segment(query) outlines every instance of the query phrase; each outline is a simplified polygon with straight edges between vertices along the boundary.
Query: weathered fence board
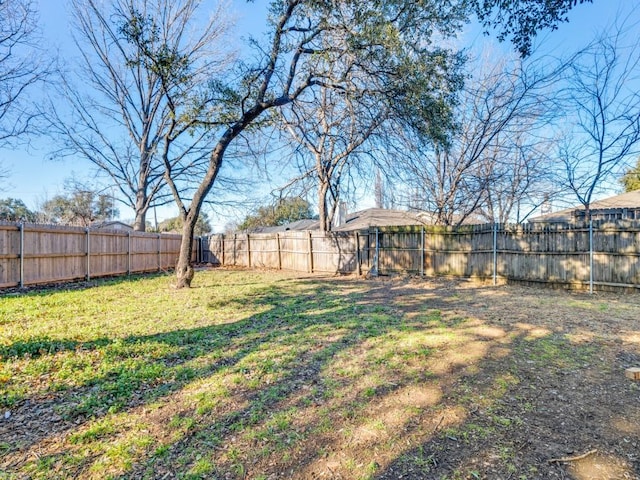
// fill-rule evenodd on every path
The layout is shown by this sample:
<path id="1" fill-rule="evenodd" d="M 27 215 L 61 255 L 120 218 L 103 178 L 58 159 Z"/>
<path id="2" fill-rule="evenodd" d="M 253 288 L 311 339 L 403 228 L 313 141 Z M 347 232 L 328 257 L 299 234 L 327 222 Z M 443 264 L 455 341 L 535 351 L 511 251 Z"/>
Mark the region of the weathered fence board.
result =
<path id="1" fill-rule="evenodd" d="M 164 270 L 175 267 L 178 255 L 181 239 L 180 235 L 172 235 L 123 231 L 119 230 L 95 230 L 78 227 L 69 227 L 29 224 L 0 223 L 0 288 L 69 281 L 98 277 Z M 196 261 L 197 247 L 195 242 L 192 259 Z"/>
<path id="2" fill-rule="evenodd" d="M 593 241 L 591 246 L 588 224 L 475 225 L 456 228 L 429 226 L 388 227 L 352 232 L 340 232 L 332 233 L 289 231 L 271 234 L 214 235 L 205 242 L 205 259 L 215 264 L 260 267 L 306 272 L 345 273 L 372 273 L 382 274 L 400 272 L 482 278 L 558 284 L 582 288 L 592 280 L 595 285 L 622 286 L 640 288 L 640 222 L 619 221 L 614 223 L 594 222 Z M 589 260 L 593 251 L 593 271 Z"/>

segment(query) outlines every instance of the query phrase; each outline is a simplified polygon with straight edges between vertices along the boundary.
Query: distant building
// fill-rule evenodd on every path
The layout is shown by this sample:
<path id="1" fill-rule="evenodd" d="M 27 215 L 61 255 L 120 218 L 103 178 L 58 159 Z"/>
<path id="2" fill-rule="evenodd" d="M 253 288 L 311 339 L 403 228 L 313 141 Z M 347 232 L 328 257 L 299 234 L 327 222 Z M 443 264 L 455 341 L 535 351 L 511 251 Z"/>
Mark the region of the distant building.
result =
<path id="1" fill-rule="evenodd" d="M 629 192 L 590 203 L 591 218 L 594 220 L 612 220 L 623 219 L 636 220 L 640 219 L 640 190 Z M 586 213 L 583 205 L 581 205 L 555 212 L 546 214 L 529 219 L 529 223 L 564 223 L 585 220 Z"/>
<path id="2" fill-rule="evenodd" d="M 133 231 L 133 227 L 125 223 L 118 221 L 104 221 L 106 222 L 95 223 L 90 226 L 91 229 L 102 230 L 114 230 Z"/>
<path id="3" fill-rule="evenodd" d="M 347 215 L 343 224 L 333 229 L 335 231 L 350 231 L 366 229 L 373 227 L 402 226 L 427 225 L 433 223 L 433 215 L 427 212 L 409 211 L 378 208 L 371 208 L 352 213 Z"/>
<path id="4" fill-rule="evenodd" d="M 301 231 L 317 229 L 318 227 L 318 221 L 311 219 L 303 219 L 283 225 L 276 226 L 260 227 L 256 227 L 249 230 L 249 233 L 274 233 L 288 231 L 290 230 L 295 231 Z"/>

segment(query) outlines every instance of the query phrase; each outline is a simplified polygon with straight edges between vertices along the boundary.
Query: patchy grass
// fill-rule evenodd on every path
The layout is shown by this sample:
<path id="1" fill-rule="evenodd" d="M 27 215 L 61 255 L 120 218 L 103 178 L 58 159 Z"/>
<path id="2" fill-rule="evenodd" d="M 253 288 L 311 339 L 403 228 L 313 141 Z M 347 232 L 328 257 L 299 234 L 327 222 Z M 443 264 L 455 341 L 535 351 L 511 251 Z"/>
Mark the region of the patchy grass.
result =
<path id="1" fill-rule="evenodd" d="M 43 291 L 0 298 L 0 479 L 29 478 L 345 478 L 354 479 L 409 478 L 586 478 L 584 462 L 550 463 L 546 460 L 598 449 L 598 454 L 585 460 L 605 478 L 634 478 L 640 476 L 640 414 L 637 409 L 640 388 L 622 376 L 624 368 L 640 361 L 640 302 L 637 297 L 580 294 L 406 279 L 364 280 L 313 277 L 300 280 L 282 273 L 217 270 L 199 273 L 191 290 L 173 290 L 164 276 L 105 281 L 85 290 Z"/>

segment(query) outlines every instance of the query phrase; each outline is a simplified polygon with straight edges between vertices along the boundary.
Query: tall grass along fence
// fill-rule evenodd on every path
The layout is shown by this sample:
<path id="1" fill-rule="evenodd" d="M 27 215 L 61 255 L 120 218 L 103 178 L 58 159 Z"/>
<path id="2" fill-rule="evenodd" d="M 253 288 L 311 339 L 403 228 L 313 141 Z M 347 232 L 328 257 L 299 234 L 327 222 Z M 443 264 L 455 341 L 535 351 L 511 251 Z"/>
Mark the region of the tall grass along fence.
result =
<path id="1" fill-rule="evenodd" d="M 363 231 L 330 233 L 289 231 L 271 234 L 238 234 L 209 236 L 203 243 L 203 261 L 226 266 L 261 267 L 306 272 L 380 274 L 403 272 L 434 276 L 439 275 L 476 278 L 493 281 L 511 281 L 545 283 L 575 288 L 614 287 L 640 288 L 640 221 L 596 222 L 590 223 L 506 225 L 493 224 L 465 226 L 456 228 L 429 226 L 371 228 Z"/>
<path id="2" fill-rule="evenodd" d="M 166 270 L 175 267 L 179 251 L 181 239 L 180 235 L 159 234 L 117 230 L 96 230 L 78 227 L 66 227 L 32 224 L 0 223 L 0 288 L 17 287 L 39 284 L 69 281 L 99 277 Z M 195 242 L 192 260 L 198 260 L 199 242 Z"/>

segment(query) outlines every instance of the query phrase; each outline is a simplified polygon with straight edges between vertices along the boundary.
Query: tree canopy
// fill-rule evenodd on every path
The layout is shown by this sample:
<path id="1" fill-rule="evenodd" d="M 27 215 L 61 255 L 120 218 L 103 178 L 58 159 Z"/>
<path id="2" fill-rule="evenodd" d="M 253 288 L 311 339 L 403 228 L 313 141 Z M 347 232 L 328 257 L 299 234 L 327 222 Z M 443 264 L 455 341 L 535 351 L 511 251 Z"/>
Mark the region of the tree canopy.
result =
<path id="1" fill-rule="evenodd" d="M 77 189 L 66 194 L 57 195 L 43 203 L 42 208 L 42 214 L 47 222 L 81 226 L 89 226 L 93 223 L 112 219 L 118 215 L 118 211 L 115 207 L 113 198 L 109 195 L 99 193 L 92 190 L 84 189 Z"/>
<path id="2" fill-rule="evenodd" d="M 568 22 L 568 14 L 570 10 L 579 4 L 592 3 L 594 0 L 513 0 L 509 1 L 501 0 L 469 0 L 472 9 L 476 14 L 486 30 L 493 29 L 498 31 L 498 37 L 499 41 L 510 40 L 522 56 L 528 56 L 531 52 L 533 39 L 541 31 L 547 29 L 557 29 L 559 23 Z"/>
<path id="3" fill-rule="evenodd" d="M 79 64 L 60 80 L 62 97 L 69 108 L 63 109 L 52 107 L 50 113 L 50 126 L 61 146 L 58 154 L 79 157 L 94 165 L 118 190 L 121 200 L 135 211 L 134 230 L 145 230 L 147 212 L 150 207 L 170 203 L 172 199 L 164 184 L 165 164 L 163 154 L 170 142 L 173 153 L 168 162 L 172 177 L 184 188 L 194 168 L 204 161 L 208 152 L 207 129 L 195 130 L 189 122 L 181 122 L 179 127 L 171 120 L 173 116 L 187 117 L 213 100 L 202 91 L 228 55 L 220 41 L 226 27 L 221 9 L 212 13 L 209 22 L 200 22 L 204 9 L 199 0 L 115 0 L 104 2 L 93 0 L 72 0 L 70 4 L 74 20 L 74 38 L 79 54 Z"/>
<path id="4" fill-rule="evenodd" d="M 277 226 L 283 225 L 300 220 L 314 218 L 310 203 L 299 197 L 290 197 L 278 200 L 275 204 L 259 207 L 255 213 L 247 216 L 244 220 L 238 227 L 239 230 L 245 230 L 250 231 L 258 227 Z"/>
<path id="5" fill-rule="evenodd" d="M 173 233 L 181 233 L 183 226 L 183 222 L 180 216 L 172 217 L 164 220 L 158 225 L 158 229 L 160 232 Z M 202 236 L 212 233 L 212 228 L 208 216 L 202 211 L 195 226 L 195 235 Z"/>
<path id="6" fill-rule="evenodd" d="M 46 78 L 48 71 L 48 65 L 40 60 L 36 45 L 38 38 L 37 14 L 34 0 L 1 0 L 0 5 L 0 146 L 30 131 L 36 114 L 29 96 L 34 86 Z"/>
<path id="7" fill-rule="evenodd" d="M 625 192 L 640 190 L 640 156 L 637 161 L 635 166 L 628 168 L 625 172 L 621 180 L 621 184 L 623 185 Z"/>
<path id="8" fill-rule="evenodd" d="M 28 209 L 22 200 L 13 198 L 6 198 L 4 199 L 0 199 L 0 220 L 15 222 L 17 221 L 36 222 L 37 218 L 37 214 Z"/>

